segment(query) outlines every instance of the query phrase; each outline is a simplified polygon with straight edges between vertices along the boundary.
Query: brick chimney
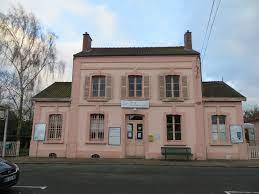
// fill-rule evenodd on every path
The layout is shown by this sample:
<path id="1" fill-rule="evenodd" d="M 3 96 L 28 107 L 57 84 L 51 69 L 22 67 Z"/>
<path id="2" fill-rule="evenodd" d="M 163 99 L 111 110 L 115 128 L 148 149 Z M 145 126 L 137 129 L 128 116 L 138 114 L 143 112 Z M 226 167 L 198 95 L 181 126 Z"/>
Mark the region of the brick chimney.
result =
<path id="1" fill-rule="evenodd" d="M 192 49 L 192 36 L 190 31 L 188 29 L 187 31 L 184 35 L 184 48 L 187 49 Z"/>
<path id="2" fill-rule="evenodd" d="M 83 35 L 83 44 L 82 51 L 89 51 L 91 48 L 91 44 L 92 40 L 90 36 L 86 31 Z"/>

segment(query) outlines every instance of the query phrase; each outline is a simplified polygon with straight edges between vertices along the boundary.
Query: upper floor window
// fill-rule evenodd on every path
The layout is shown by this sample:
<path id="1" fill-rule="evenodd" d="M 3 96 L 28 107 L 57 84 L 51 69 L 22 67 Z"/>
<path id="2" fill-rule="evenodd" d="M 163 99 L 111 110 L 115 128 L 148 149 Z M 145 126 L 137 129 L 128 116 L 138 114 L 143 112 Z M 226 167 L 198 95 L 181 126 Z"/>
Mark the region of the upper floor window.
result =
<path id="1" fill-rule="evenodd" d="M 52 114 L 50 115 L 49 116 L 48 134 L 48 140 L 61 140 L 62 134 L 62 121 L 63 119 L 62 114 Z"/>
<path id="2" fill-rule="evenodd" d="M 90 117 L 90 140 L 101 141 L 105 140 L 104 139 L 104 114 L 91 114 Z"/>
<path id="3" fill-rule="evenodd" d="M 105 76 L 93 76 L 92 79 L 92 96 L 95 97 L 105 97 Z"/>
<path id="4" fill-rule="evenodd" d="M 168 115 L 166 116 L 167 120 L 167 140 L 180 140 L 182 139 L 181 130 L 181 115 Z"/>
<path id="5" fill-rule="evenodd" d="M 142 97 L 142 76 L 139 76 L 131 75 L 129 76 L 128 77 L 128 83 L 129 85 L 128 84 L 129 97 Z"/>
<path id="6" fill-rule="evenodd" d="M 168 75 L 165 77 L 166 85 L 166 96 L 167 98 L 174 97 L 179 97 L 180 95 L 180 83 L 179 85 L 180 76 L 178 75 Z"/>
<path id="7" fill-rule="evenodd" d="M 211 116 L 212 126 L 211 130 L 212 136 L 212 142 L 215 143 L 226 143 L 226 116 L 224 115 L 213 115 Z"/>
<path id="8" fill-rule="evenodd" d="M 168 75 L 161 74 L 163 75 L 159 75 L 159 94 L 160 100 L 170 101 L 187 100 L 189 99 L 188 78 L 188 76 L 186 75 L 173 75 L 175 74 L 170 75 L 166 74 Z"/>

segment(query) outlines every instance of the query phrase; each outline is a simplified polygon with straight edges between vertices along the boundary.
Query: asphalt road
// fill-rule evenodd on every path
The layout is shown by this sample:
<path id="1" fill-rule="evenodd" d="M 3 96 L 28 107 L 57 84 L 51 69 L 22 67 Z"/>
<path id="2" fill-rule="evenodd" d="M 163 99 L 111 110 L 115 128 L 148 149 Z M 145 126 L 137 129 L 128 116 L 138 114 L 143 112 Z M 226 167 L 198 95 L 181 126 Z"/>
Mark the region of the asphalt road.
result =
<path id="1" fill-rule="evenodd" d="M 84 193 L 95 194 L 160 194 L 166 193 L 179 194 L 227 194 L 225 191 L 236 191 L 259 192 L 259 168 L 241 168 L 197 167 L 161 166 L 126 165 L 101 165 L 65 164 L 49 164 L 31 165 L 20 165 L 21 173 L 20 180 L 18 186 L 9 190 L 0 191 L 0 193 L 11 194 L 80 194 Z M 230 192 L 228 194 L 234 193 Z"/>

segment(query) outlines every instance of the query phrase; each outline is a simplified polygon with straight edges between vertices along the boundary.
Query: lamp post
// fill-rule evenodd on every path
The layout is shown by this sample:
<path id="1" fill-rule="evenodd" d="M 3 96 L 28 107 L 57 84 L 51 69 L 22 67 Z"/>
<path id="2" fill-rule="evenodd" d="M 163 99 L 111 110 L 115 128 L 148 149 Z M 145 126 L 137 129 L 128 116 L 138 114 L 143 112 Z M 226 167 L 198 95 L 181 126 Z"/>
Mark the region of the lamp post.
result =
<path id="1" fill-rule="evenodd" d="M 8 116 L 9 112 L 8 108 L 6 108 L 2 106 L 0 106 L 0 118 L 1 120 L 5 120 L 4 136 L 3 139 L 2 151 L 2 155 L 3 159 L 5 157 L 5 153 L 6 139 L 7 130 L 8 122 Z"/>

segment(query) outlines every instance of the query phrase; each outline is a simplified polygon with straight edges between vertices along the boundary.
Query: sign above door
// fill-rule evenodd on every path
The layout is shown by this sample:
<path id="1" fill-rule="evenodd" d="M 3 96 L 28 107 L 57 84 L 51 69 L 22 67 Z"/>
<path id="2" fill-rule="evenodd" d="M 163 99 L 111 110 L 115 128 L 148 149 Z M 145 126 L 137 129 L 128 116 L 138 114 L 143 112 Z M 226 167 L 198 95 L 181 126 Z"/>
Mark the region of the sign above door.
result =
<path id="1" fill-rule="evenodd" d="M 149 100 L 136 101 L 126 100 L 121 100 L 121 107 L 124 108 L 149 108 Z"/>

